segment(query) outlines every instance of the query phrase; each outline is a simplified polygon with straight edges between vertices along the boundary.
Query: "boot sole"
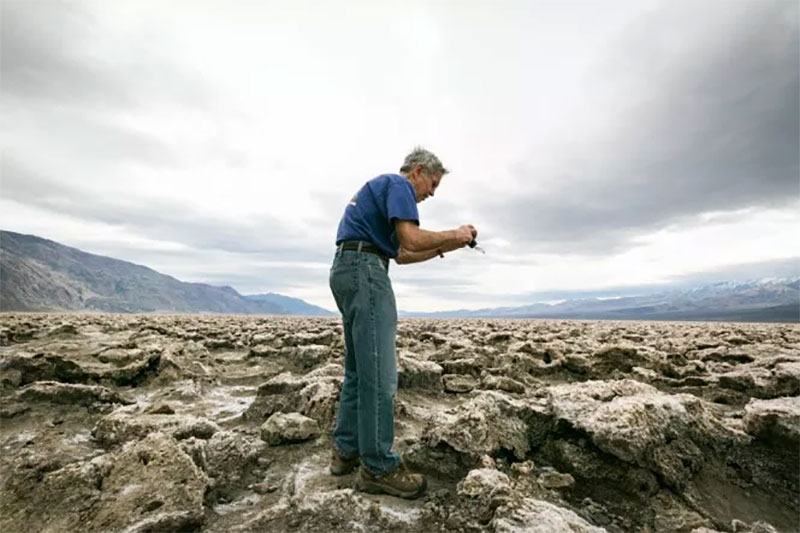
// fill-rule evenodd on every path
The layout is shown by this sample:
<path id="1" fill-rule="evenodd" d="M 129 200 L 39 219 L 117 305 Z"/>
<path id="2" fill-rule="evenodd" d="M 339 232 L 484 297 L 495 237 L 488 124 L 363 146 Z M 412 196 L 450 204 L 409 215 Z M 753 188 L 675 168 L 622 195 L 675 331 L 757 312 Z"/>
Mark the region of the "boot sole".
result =
<path id="1" fill-rule="evenodd" d="M 404 491 L 385 485 L 365 480 L 360 477 L 356 479 L 356 487 L 358 491 L 370 494 L 387 494 L 406 499 L 416 499 L 423 495 L 427 489 L 427 479 L 423 477 L 423 483 L 419 488 L 413 491 Z"/>

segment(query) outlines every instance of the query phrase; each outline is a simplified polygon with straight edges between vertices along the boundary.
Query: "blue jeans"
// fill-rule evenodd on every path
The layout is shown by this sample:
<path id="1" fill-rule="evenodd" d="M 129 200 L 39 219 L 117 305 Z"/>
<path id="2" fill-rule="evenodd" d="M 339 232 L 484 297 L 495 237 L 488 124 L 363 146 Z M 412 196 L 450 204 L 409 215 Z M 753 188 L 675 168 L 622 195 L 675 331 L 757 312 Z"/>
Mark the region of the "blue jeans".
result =
<path id="1" fill-rule="evenodd" d="M 400 457 L 391 450 L 394 438 L 394 401 L 397 388 L 397 374 L 395 348 L 397 317 L 396 303 L 388 273 L 388 260 L 371 253 L 346 250 L 337 252 L 330 273 L 330 286 L 343 319 L 345 347 L 344 379 L 340 396 L 337 424 L 333 434 L 333 443 L 338 452 L 347 459 L 360 455 L 363 467 L 371 474 L 378 476 L 394 471 L 400 465 Z"/>

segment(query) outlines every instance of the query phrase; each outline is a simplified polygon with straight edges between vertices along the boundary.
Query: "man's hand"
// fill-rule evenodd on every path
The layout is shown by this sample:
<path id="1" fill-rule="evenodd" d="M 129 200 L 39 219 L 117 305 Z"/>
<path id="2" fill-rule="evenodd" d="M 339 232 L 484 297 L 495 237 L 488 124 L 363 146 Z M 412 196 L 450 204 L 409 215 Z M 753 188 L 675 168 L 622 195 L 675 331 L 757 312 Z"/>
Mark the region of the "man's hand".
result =
<path id="1" fill-rule="evenodd" d="M 464 247 L 474 240 L 477 235 L 477 230 L 472 225 L 463 225 L 456 229 L 439 232 L 434 232 L 421 229 L 416 225 L 415 221 L 398 219 L 394 221 L 396 233 L 401 247 L 410 252 L 424 252 L 439 249 L 444 253 Z"/>
<path id="2" fill-rule="evenodd" d="M 469 244 L 473 239 L 477 232 L 472 226 L 468 225 L 461 225 L 456 231 L 456 236 L 460 247 L 463 247 Z"/>
<path id="3" fill-rule="evenodd" d="M 472 225 L 468 225 L 472 232 L 472 235 L 474 241 L 477 238 L 478 232 L 476 228 Z"/>

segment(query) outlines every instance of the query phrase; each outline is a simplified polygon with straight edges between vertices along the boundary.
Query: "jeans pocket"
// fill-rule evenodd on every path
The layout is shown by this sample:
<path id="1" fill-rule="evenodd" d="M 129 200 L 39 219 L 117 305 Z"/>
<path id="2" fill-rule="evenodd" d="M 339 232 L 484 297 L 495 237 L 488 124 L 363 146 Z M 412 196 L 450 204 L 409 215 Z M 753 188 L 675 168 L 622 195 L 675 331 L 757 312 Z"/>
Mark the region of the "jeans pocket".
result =
<path id="1" fill-rule="evenodd" d="M 354 282 L 354 276 L 357 276 L 357 267 L 349 264 L 345 261 L 339 261 L 331 270 L 329 276 L 329 284 L 334 297 L 338 300 L 345 297 L 349 294 L 356 290 L 356 285 Z"/>

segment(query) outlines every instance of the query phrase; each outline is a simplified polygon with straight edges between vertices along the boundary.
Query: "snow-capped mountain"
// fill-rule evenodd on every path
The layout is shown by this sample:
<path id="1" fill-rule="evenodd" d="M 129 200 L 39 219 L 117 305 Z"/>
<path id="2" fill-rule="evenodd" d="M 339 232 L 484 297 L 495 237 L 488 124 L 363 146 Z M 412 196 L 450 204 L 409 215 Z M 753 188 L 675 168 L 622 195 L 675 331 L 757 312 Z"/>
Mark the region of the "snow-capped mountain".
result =
<path id="1" fill-rule="evenodd" d="M 587 298 L 569 300 L 556 304 L 535 303 L 523 306 L 451 311 L 438 313 L 400 313 L 404 316 L 451 317 L 562 318 L 666 320 L 706 320 L 788 322 L 800 322 L 800 275 L 789 278 L 767 278 L 745 281 L 725 281 L 688 288 L 668 290 L 643 295 L 601 299 Z"/>

